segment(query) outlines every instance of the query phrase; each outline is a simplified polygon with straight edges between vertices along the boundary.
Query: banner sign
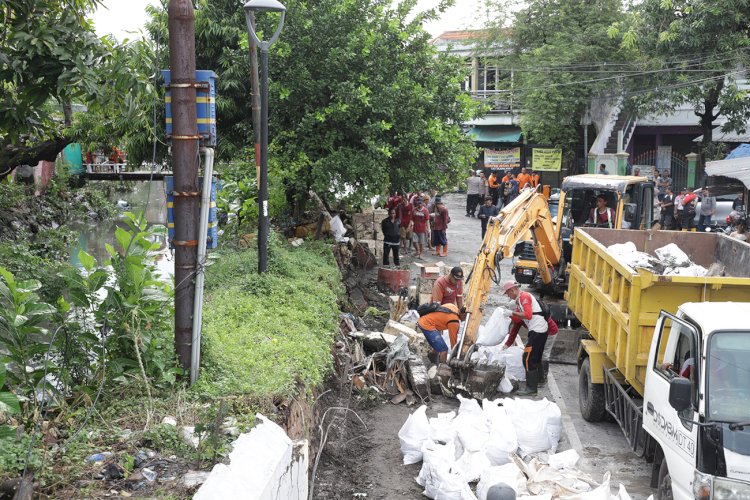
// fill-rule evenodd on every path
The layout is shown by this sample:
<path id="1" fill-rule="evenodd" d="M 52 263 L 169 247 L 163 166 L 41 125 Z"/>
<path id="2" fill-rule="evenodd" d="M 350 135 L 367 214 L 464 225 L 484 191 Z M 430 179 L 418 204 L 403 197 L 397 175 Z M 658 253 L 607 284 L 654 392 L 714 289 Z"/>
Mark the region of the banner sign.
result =
<path id="1" fill-rule="evenodd" d="M 520 147 L 506 149 L 502 150 L 485 149 L 484 154 L 484 164 L 486 168 L 493 169 L 511 169 L 520 167 Z"/>
<path id="2" fill-rule="evenodd" d="M 562 150 L 559 148 L 532 148 L 532 170 L 539 171 L 561 171 Z"/>

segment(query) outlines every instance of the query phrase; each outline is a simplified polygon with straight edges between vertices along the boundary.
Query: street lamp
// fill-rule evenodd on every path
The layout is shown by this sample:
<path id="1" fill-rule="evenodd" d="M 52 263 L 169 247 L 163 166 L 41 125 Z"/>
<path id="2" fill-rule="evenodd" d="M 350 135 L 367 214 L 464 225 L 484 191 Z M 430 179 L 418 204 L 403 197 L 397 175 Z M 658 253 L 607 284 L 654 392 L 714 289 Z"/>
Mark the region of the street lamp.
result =
<path id="1" fill-rule="evenodd" d="M 589 109 L 586 109 L 581 119 L 580 123 L 584 128 L 584 165 L 587 165 L 583 172 L 586 172 L 588 168 L 588 156 L 589 152 L 588 137 L 588 129 L 592 122 Z"/>
<path id="2" fill-rule="evenodd" d="M 268 55 L 270 46 L 277 40 L 282 30 L 286 8 L 276 0 L 250 0 L 244 4 L 248 34 L 260 49 L 260 79 L 261 117 L 260 136 L 260 168 L 258 201 L 259 211 L 258 234 L 258 273 L 265 273 L 267 269 L 267 247 L 269 228 L 268 205 Z M 269 41 L 261 41 L 255 32 L 253 18 L 255 12 L 280 12 L 280 17 L 278 25 L 273 35 Z"/>

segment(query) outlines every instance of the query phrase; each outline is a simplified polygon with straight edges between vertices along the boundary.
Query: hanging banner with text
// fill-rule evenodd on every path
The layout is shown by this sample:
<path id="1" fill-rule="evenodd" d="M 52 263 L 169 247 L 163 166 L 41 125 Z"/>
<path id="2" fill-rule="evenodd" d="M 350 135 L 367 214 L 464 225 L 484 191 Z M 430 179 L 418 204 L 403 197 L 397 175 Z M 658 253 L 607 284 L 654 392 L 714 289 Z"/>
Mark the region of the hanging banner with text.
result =
<path id="1" fill-rule="evenodd" d="M 559 148 L 532 148 L 532 170 L 539 171 L 561 171 L 562 155 L 562 150 Z"/>
<path id="2" fill-rule="evenodd" d="M 520 167 L 520 148 L 518 147 L 501 150 L 484 149 L 484 162 L 485 168 L 494 169 L 511 169 Z"/>

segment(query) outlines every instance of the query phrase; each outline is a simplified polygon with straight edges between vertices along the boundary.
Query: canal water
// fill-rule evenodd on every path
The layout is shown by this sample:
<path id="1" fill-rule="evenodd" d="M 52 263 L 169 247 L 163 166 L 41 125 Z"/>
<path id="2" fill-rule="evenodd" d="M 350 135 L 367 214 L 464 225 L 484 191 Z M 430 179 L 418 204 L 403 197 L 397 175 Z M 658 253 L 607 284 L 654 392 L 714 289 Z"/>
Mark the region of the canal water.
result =
<path id="1" fill-rule="evenodd" d="M 74 231 L 78 232 L 78 245 L 71 250 L 71 263 L 81 268 L 77 253 L 82 249 L 96 258 L 99 263 L 106 261 L 109 257 L 105 247 L 107 243 L 117 248 L 115 233 L 117 226 L 127 229 L 127 225 L 122 221 L 125 212 L 131 212 L 135 214 L 144 213 L 149 226 L 158 225 L 167 226 L 167 208 L 164 181 L 152 181 L 126 182 L 113 186 L 107 186 L 115 183 L 111 181 L 90 181 L 90 185 L 95 189 L 100 186 L 104 190 L 109 192 L 108 197 L 112 203 L 116 203 L 120 212 L 119 216 L 116 220 L 102 221 L 95 220 L 85 221 L 77 221 L 71 224 Z M 172 254 L 169 248 L 166 233 L 157 237 L 160 247 L 156 252 L 156 265 L 159 272 L 163 277 L 174 275 L 174 266 Z"/>

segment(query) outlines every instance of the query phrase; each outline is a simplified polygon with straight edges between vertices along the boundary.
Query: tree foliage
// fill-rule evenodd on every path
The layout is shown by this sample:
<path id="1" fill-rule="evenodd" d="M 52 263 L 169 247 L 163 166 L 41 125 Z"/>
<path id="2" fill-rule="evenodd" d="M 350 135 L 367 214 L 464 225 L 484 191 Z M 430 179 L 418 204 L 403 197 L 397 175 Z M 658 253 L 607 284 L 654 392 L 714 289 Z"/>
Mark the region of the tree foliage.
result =
<path id="1" fill-rule="evenodd" d="M 466 73 L 461 60 L 437 53 L 420 23 L 435 12 L 412 16 L 416 1 L 410 0 L 394 8 L 389 0 L 292 0 L 285 3 L 288 10 L 284 30 L 279 41 L 270 48 L 270 101 L 271 177 L 286 190 L 289 201 L 306 199 L 308 189 L 314 189 L 330 201 L 346 192 L 351 200 L 362 201 L 391 185 L 408 188 L 419 184 L 441 187 L 449 185 L 470 164 L 475 150 L 458 126 L 476 111 L 476 106 L 459 89 Z M 241 155 L 248 159 L 252 154 L 250 67 L 244 16 L 240 4 L 227 0 L 200 2 L 196 15 L 197 68 L 214 70 L 219 75 L 217 104 L 220 159 L 235 159 Z M 165 13 L 154 9 L 149 29 L 151 36 L 167 40 Z M 267 39 L 273 31 L 276 19 L 258 18 L 258 29 Z"/>
<path id="2" fill-rule="evenodd" d="M 590 105 L 592 97 L 608 94 L 622 86 L 616 75 L 618 63 L 628 61 L 632 54 L 606 35 L 611 24 L 624 20 L 624 13 L 621 0 L 532 0 L 520 11 L 510 15 L 501 1 L 493 2 L 498 18 L 488 26 L 488 40 L 506 46 L 497 64 L 507 74 L 513 71 L 513 78 L 504 79 L 504 90 L 513 97 L 523 110 L 521 124 L 525 135 L 531 142 L 570 146 L 578 142 L 578 125 L 583 114 Z M 614 66 L 599 66 L 599 61 L 615 62 Z M 513 22 L 509 30 L 506 25 L 508 20 Z"/>
<path id="3" fill-rule="evenodd" d="M 702 152 L 706 150 L 711 142 L 715 120 L 721 115 L 726 118 L 723 131 L 743 132 L 750 117 L 750 102 L 745 91 L 739 87 L 738 80 L 746 78 L 744 70 L 749 62 L 750 36 L 750 2 L 746 0 L 645 0 L 636 5 L 626 21 L 612 26 L 610 35 L 620 40 L 622 48 L 637 50 L 652 72 L 644 76 L 640 86 L 646 89 L 633 93 L 631 98 L 637 107 L 645 111 L 670 111 L 687 102 L 691 104 L 703 128 Z"/>

